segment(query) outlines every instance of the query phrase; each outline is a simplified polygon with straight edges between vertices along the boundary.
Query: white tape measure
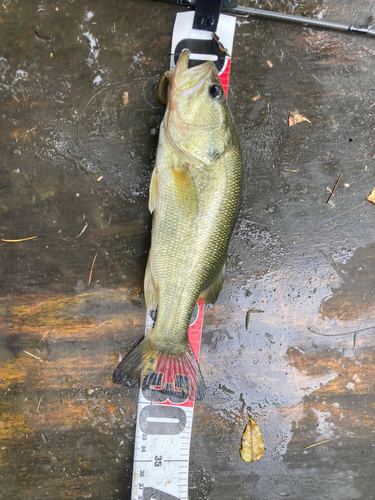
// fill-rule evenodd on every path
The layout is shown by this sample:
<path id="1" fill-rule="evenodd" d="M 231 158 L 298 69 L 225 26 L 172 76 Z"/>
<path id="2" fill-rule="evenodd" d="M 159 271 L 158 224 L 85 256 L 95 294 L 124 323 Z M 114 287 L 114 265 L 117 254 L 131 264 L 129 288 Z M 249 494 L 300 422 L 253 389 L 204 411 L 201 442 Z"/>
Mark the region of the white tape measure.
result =
<path id="1" fill-rule="evenodd" d="M 227 97 L 229 85 L 229 78 L 234 36 L 236 21 L 236 17 L 221 14 L 219 18 L 216 34 L 221 46 L 213 39 L 212 32 L 193 29 L 194 11 L 177 13 L 172 38 L 171 51 L 170 70 L 173 71 L 178 58 L 181 52 L 184 48 L 188 48 L 191 53 L 189 59 L 190 63 L 197 64 L 210 60 L 214 62 L 217 68 L 222 85 Z"/>
<path id="2" fill-rule="evenodd" d="M 164 395 L 160 389 L 151 388 L 142 380 L 140 389 L 138 403 L 135 444 L 132 489 L 131 500 L 187 500 L 190 444 L 194 407 L 194 400 L 188 399 L 184 401 L 177 397 Z M 199 360 L 199 352 L 202 329 L 204 309 L 204 299 L 199 299 L 191 320 L 188 334 L 190 343 L 195 356 Z M 146 330 L 150 330 L 153 325 L 152 312 L 148 311 L 146 321 Z"/>
<path id="3" fill-rule="evenodd" d="M 169 384 L 169 395 L 164 394 L 161 386 L 150 385 L 144 378 L 140 385 L 137 414 L 133 472 L 131 500 L 188 500 L 188 479 L 190 446 L 194 407 L 194 399 L 181 400 L 181 396 L 173 396 L 172 388 L 179 385 L 174 380 L 163 380 L 164 385 Z M 212 37 L 212 32 L 193 29 L 194 12 L 177 13 L 173 34 L 170 69 L 173 70 L 180 53 L 184 48 L 189 48 L 191 52 L 190 61 L 200 63 L 205 60 L 213 60 L 217 67 L 222 84 L 226 94 L 228 90 L 230 65 L 236 18 L 225 15 L 220 15 L 216 32 L 216 38 L 220 37 L 220 44 Z M 204 299 L 199 299 L 191 320 L 188 334 L 190 343 L 197 360 L 199 355 L 204 309 Z M 153 326 L 154 311 L 147 311 L 146 322 L 146 334 Z"/>

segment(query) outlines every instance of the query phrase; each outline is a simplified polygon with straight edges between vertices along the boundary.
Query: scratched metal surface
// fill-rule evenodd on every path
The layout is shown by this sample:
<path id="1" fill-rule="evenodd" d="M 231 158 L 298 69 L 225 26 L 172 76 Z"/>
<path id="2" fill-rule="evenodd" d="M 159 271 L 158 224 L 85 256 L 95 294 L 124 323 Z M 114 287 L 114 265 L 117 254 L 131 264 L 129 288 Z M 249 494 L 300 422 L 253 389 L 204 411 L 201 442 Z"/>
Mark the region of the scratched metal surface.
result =
<path id="1" fill-rule="evenodd" d="M 374 353 L 375 297 L 373 284 L 375 207 L 365 200 L 375 184 L 374 96 L 374 40 L 286 24 L 241 18 L 237 24 L 229 101 L 242 144 L 245 166 L 242 208 L 230 247 L 225 285 L 216 305 L 206 310 L 200 363 L 207 388 L 207 398 L 196 405 L 191 454 L 190 500 L 263 499 L 374 499 Z M 151 1 L 78 1 L 49 3 L 32 0 L 4 1 L 0 6 L 0 170 L 0 238 L 13 239 L 37 236 L 34 240 L 0 245 L 0 413 L 0 497 L 16 499 L 129 499 L 137 389 L 112 386 L 111 374 L 119 359 L 143 333 L 145 307 L 141 285 L 151 233 L 146 197 L 158 138 L 149 133 L 159 125 L 163 111 L 154 94 L 156 80 L 168 66 L 171 30 L 178 7 Z M 372 1 L 334 0 L 306 1 L 271 1 L 273 9 L 354 24 L 372 24 L 375 8 Z M 241 436 L 250 414 L 262 430 L 266 451 L 259 463 L 245 464 L 239 454 Z M 288 114 L 295 109 L 311 121 L 288 127 Z M 328 191 L 343 174 L 330 206 L 326 204 Z M 244 5 L 269 8 L 269 2 L 258 0 Z M 87 282 L 92 260 L 97 253 L 90 286 Z M 250 314 L 248 330 L 244 324 L 247 310 L 264 311 Z M 305 450 L 306 445 L 332 440 Z"/>

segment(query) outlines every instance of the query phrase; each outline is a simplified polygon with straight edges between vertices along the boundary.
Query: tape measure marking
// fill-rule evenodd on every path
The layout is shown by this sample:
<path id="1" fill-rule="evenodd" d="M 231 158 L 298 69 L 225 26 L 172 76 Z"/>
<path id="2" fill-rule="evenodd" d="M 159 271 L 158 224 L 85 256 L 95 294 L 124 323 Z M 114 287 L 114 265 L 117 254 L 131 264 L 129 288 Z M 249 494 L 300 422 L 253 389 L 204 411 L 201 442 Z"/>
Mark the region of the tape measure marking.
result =
<path id="1" fill-rule="evenodd" d="M 190 445 L 194 407 L 194 400 L 187 398 L 184 402 L 176 398 L 174 403 L 172 397 L 162 393 L 162 388 L 156 389 L 150 386 L 143 380 L 140 387 L 137 412 L 136 433 L 134 455 L 132 493 L 131 500 L 188 500 L 188 480 Z M 188 334 L 190 343 L 197 360 L 199 359 L 199 353 L 204 311 L 204 299 L 199 299 L 191 321 Z M 152 328 L 154 314 L 148 310 L 146 320 L 146 332 Z"/>

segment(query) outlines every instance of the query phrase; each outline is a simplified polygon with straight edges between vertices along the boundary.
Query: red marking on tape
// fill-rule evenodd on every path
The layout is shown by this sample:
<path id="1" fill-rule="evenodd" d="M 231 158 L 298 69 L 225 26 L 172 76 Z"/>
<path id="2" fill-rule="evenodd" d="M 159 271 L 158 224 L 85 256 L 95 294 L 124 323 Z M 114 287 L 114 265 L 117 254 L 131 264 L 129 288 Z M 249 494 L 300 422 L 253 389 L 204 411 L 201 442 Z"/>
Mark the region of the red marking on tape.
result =
<path id="1" fill-rule="evenodd" d="M 188 334 L 189 341 L 197 361 L 199 361 L 199 355 L 201 339 L 202 331 L 203 320 L 204 308 L 204 304 L 205 300 L 201 298 L 197 302 L 199 311 L 198 312 L 198 316 L 195 322 L 189 327 Z"/>
<path id="2" fill-rule="evenodd" d="M 229 82 L 230 71 L 231 63 L 231 58 L 228 57 L 226 60 L 226 65 L 223 70 L 220 74 L 219 77 L 223 87 L 225 94 L 226 98 L 228 96 Z"/>

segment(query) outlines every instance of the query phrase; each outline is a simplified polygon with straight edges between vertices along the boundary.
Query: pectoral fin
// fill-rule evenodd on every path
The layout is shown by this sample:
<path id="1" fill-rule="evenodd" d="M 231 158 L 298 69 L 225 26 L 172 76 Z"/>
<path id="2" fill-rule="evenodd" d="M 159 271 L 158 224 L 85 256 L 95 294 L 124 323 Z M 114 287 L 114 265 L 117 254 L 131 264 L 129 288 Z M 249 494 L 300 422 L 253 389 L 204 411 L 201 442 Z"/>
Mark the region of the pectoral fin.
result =
<path id="1" fill-rule="evenodd" d="M 198 211 L 198 199 L 195 185 L 188 165 L 185 164 L 180 167 L 171 169 L 174 183 L 174 195 L 181 212 L 189 215 L 190 216 L 196 215 Z"/>
<path id="2" fill-rule="evenodd" d="M 224 264 L 219 270 L 211 282 L 200 294 L 199 298 L 204 298 L 206 303 L 214 304 L 215 303 L 220 292 L 223 284 L 226 265 L 224 261 Z"/>

